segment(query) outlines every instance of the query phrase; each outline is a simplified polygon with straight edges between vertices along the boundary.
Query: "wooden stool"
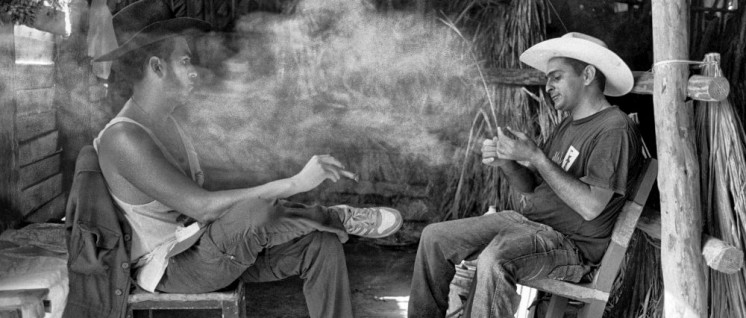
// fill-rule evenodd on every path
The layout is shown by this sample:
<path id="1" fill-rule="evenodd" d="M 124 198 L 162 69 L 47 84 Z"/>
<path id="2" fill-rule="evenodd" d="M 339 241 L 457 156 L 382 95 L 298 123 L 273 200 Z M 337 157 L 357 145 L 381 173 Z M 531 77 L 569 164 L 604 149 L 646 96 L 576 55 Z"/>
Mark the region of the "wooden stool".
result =
<path id="1" fill-rule="evenodd" d="M 48 302 L 45 300 L 49 292 L 49 289 L 44 288 L 42 289 L 5 290 L 0 291 L 0 317 L 7 318 L 43 318 L 45 315 L 45 307 L 48 307 Z"/>
<path id="2" fill-rule="evenodd" d="M 127 318 L 132 318 L 134 310 L 149 310 L 149 318 L 152 318 L 152 310 L 201 309 L 221 309 L 223 318 L 245 318 L 246 314 L 246 310 L 244 284 L 239 282 L 236 288 L 227 291 L 198 294 L 149 293 L 145 292 L 131 294 L 128 298 Z"/>

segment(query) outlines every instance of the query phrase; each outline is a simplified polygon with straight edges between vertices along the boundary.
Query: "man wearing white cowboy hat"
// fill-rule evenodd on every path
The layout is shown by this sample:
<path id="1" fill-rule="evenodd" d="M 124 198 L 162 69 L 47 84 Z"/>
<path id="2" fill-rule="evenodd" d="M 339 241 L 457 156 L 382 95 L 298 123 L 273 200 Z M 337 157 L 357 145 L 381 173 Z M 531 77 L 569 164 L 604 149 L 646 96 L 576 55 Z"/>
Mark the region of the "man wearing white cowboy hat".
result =
<path id="1" fill-rule="evenodd" d="M 521 61 L 547 74 L 546 90 L 556 107 L 570 115 L 558 126 L 542 149 L 523 133 L 504 127 L 498 129 L 498 136 L 484 142 L 482 149 L 483 164 L 501 169 L 513 188 L 525 194 L 525 206 L 519 211 L 503 211 L 482 216 L 428 225 L 423 232 L 416 259 L 409 306 L 409 317 L 444 317 L 448 304 L 448 286 L 455 272 L 454 264 L 477 256 L 477 271 L 465 310 L 466 317 L 513 317 L 520 300 L 515 290 L 517 281 L 547 278 L 577 282 L 599 263 L 609 242 L 611 231 L 633 180 L 629 177 L 638 175 L 642 160 L 639 134 L 634 123 L 618 107 L 610 105 L 604 95 L 620 96 L 629 92 L 633 85 L 632 73 L 623 61 L 600 40 L 580 33 L 569 33 L 561 37 L 541 42 L 526 50 L 520 57 Z"/>
<path id="2" fill-rule="evenodd" d="M 402 224 L 400 212 L 387 208 L 353 208 L 348 206 L 314 207 L 277 200 L 314 189 L 327 179 L 338 181 L 343 165 L 330 155 L 314 156 L 297 175 L 255 187 L 220 191 L 202 189 L 203 177 L 195 146 L 171 114 L 192 93 L 197 73 L 191 62 L 192 55 L 187 39 L 187 32 L 209 30 L 209 24 L 199 20 L 175 16 L 165 0 L 144 0 L 129 5 L 113 16 L 113 22 L 119 47 L 95 60 L 118 60 L 125 68 L 119 68 L 132 83 L 132 95 L 120 112 L 100 133 L 94 143 L 109 192 L 133 230 L 130 257 L 138 286 L 149 291 L 199 293 L 219 290 L 239 279 L 243 281 L 271 281 L 299 274 L 304 280 L 304 290 L 310 317 L 352 317 L 350 292 L 342 243 L 350 234 L 376 238 L 394 234 Z M 184 219 L 197 220 L 188 227 Z"/>

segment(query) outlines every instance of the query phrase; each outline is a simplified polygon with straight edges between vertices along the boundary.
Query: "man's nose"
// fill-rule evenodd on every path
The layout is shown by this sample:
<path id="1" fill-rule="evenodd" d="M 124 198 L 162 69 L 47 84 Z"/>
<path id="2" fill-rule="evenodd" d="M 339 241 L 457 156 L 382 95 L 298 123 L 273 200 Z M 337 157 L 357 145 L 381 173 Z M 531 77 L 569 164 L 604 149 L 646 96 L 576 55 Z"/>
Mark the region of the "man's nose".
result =
<path id="1" fill-rule="evenodd" d="M 198 76 L 198 72 L 197 74 L 196 70 L 192 70 L 188 73 L 188 77 L 193 80 L 197 78 Z"/>

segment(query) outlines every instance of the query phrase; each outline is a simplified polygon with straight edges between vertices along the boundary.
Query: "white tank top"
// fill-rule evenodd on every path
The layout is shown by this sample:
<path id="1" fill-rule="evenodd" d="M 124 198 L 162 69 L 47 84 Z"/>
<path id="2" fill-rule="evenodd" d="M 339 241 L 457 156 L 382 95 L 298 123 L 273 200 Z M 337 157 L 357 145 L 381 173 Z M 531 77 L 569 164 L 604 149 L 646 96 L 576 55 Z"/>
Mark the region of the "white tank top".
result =
<path id="1" fill-rule="evenodd" d="M 162 203 L 156 200 L 143 204 L 130 204 L 115 196 L 109 188 L 109 191 L 115 202 L 123 211 L 132 228 L 132 245 L 130 254 L 133 261 L 149 253 L 163 243 L 174 239 L 177 228 L 183 225 L 177 221 L 181 214 Z M 170 162 L 186 175 L 185 171 L 178 165 L 176 160 L 150 130 L 141 124 L 127 117 L 114 117 L 102 130 L 94 140 L 93 145 L 97 152 L 103 134 L 109 127 L 122 122 L 130 123 L 139 126 L 147 133 L 159 148 L 166 158 Z M 204 181 L 204 176 L 200 167 L 196 151 L 191 141 L 173 117 L 169 116 L 176 127 L 186 150 L 192 179 L 201 187 Z"/>

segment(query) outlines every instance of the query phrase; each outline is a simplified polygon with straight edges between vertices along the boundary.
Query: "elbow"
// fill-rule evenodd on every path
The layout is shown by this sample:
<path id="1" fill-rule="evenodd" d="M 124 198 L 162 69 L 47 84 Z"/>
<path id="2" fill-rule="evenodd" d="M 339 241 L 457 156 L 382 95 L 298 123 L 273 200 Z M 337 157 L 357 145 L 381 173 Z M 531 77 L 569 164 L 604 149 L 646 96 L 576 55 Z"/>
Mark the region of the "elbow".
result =
<path id="1" fill-rule="evenodd" d="M 211 205 L 208 200 L 203 200 L 190 205 L 191 206 L 185 214 L 189 216 L 198 222 L 202 224 L 207 224 L 212 222 L 218 219 L 220 215 L 219 211 L 216 207 Z"/>
<path id="2" fill-rule="evenodd" d="M 603 207 L 597 208 L 599 207 L 591 207 L 584 209 L 583 213 L 579 213 L 584 220 L 587 221 L 591 221 L 595 219 L 600 215 L 603 210 Z"/>
<path id="3" fill-rule="evenodd" d="M 217 216 L 216 216 L 209 214 L 204 214 L 196 221 L 199 222 L 201 224 L 207 224 L 217 220 Z"/>

